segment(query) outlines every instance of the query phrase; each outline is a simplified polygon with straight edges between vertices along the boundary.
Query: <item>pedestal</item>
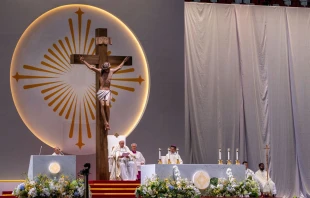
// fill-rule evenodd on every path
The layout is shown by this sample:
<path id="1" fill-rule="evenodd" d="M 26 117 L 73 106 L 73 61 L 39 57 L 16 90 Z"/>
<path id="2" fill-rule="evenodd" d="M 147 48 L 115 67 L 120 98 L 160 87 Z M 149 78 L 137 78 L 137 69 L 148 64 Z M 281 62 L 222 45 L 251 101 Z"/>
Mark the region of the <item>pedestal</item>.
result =
<path id="1" fill-rule="evenodd" d="M 58 178 L 62 175 L 70 176 L 68 177 L 71 179 L 76 179 L 76 156 L 74 155 L 61 156 L 45 155 L 46 156 L 40 155 L 31 155 L 30 160 L 28 172 L 28 178 L 32 180 L 37 176 L 41 174 L 45 175 L 52 179 L 56 177 L 57 178 Z"/>

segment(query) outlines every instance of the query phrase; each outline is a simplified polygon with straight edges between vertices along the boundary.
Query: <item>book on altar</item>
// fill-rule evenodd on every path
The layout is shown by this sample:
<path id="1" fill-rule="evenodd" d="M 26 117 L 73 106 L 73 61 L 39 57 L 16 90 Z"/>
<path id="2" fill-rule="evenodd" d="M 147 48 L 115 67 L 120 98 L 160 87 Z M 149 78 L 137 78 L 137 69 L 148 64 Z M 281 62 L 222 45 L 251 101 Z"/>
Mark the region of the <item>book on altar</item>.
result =
<path id="1" fill-rule="evenodd" d="M 121 154 L 123 155 L 121 156 L 125 157 L 129 156 L 130 153 L 128 152 L 126 152 Z"/>

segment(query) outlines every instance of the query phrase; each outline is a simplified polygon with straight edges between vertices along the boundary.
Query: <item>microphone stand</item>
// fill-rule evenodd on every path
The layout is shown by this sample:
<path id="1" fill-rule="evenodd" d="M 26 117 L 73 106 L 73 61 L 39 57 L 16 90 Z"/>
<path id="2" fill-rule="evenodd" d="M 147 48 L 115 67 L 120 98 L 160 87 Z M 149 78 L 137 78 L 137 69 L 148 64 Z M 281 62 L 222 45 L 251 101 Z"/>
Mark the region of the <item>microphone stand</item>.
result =
<path id="1" fill-rule="evenodd" d="M 81 172 L 80 170 L 80 174 L 84 176 L 84 185 L 85 189 L 84 196 L 85 198 L 89 198 L 89 177 L 88 179 L 89 175 L 90 165 L 91 164 L 87 163 L 84 166 L 84 168 Z"/>
<path id="2" fill-rule="evenodd" d="M 41 145 L 39 155 L 41 154 L 42 147 Z"/>
<path id="3" fill-rule="evenodd" d="M 86 190 L 85 194 L 85 198 L 89 198 L 89 187 L 88 183 L 89 183 L 88 179 L 89 173 L 88 173 L 84 175 L 85 181 L 84 179 L 85 192 Z"/>

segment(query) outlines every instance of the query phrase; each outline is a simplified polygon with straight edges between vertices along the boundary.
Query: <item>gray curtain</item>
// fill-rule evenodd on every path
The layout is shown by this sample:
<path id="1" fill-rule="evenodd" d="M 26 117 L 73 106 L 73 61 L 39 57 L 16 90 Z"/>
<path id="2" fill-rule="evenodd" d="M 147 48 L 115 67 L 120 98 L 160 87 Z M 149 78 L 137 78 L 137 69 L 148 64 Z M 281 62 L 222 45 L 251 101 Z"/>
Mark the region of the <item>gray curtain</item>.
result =
<path id="1" fill-rule="evenodd" d="M 310 136 L 309 132 L 310 124 L 310 9 L 277 7 L 211 4 L 197 3 L 185 3 L 185 71 L 186 141 L 186 154 L 191 163 L 217 163 L 218 157 L 218 149 L 222 148 L 222 158 L 227 159 L 227 147 L 232 150 L 232 161 L 236 160 L 235 149 L 240 148 L 239 157 L 241 161 L 246 160 L 253 171 L 258 170 L 258 164 L 266 161 L 264 147 L 270 144 L 269 161 L 269 170 L 271 177 L 276 184 L 279 196 L 287 197 L 300 196 L 310 197 Z"/>

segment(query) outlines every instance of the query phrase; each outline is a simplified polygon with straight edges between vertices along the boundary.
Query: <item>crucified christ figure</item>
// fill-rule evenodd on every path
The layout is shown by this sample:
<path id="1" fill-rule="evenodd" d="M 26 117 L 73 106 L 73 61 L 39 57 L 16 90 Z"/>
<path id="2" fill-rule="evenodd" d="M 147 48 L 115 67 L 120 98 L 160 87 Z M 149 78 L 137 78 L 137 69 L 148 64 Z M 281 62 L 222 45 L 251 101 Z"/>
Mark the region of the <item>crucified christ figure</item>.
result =
<path id="1" fill-rule="evenodd" d="M 111 68 L 111 66 L 109 62 L 105 62 L 98 68 L 97 68 L 93 65 L 91 65 L 85 61 L 83 56 L 80 56 L 80 61 L 84 63 L 89 69 L 96 72 L 96 73 L 100 73 L 100 77 L 99 79 L 100 83 L 100 87 L 97 93 L 97 96 L 100 102 L 101 106 L 101 112 L 103 119 L 105 130 L 110 130 L 109 120 L 110 116 L 110 104 L 112 97 L 111 91 L 110 88 L 111 83 L 112 75 L 123 67 L 124 63 L 130 58 L 126 57 L 121 64 L 114 68 Z"/>

